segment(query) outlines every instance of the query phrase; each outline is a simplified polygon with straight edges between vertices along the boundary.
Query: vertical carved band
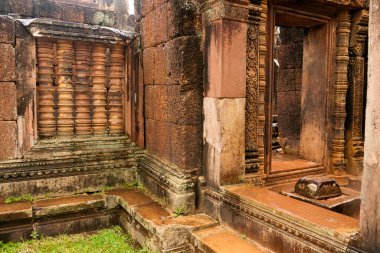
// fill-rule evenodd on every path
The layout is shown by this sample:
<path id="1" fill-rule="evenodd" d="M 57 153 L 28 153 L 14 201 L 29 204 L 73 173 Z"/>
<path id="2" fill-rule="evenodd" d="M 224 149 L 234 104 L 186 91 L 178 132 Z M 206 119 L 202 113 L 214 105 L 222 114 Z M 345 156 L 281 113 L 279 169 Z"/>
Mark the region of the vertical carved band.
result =
<path id="1" fill-rule="evenodd" d="M 107 123 L 106 100 L 106 85 L 105 87 L 106 79 L 106 49 L 104 45 L 98 44 L 93 45 L 91 57 L 92 57 L 92 88 L 93 114 L 92 124 L 93 130 L 94 135 L 103 135 L 106 133 Z"/>
<path id="2" fill-rule="evenodd" d="M 38 133 L 40 137 L 50 137 L 55 136 L 56 132 L 56 125 L 54 113 L 54 89 L 53 85 L 54 81 L 53 51 L 53 45 L 52 41 L 39 39 L 37 41 L 37 49 L 38 71 L 38 113 L 39 111 L 38 120 Z"/>
<path id="3" fill-rule="evenodd" d="M 109 128 L 110 134 L 114 135 L 118 135 L 123 133 L 123 111 L 122 96 L 123 92 L 124 68 L 124 47 L 121 45 L 116 45 L 111 48 L 110 59 L 110 76 L 109 78 L 110 82 L 110 86 L 108 95 L 109 115 Z"/>
<path id="4" fill-rule="evenodd" d="M 260 173 L 264 174 L 264 167 L 262 166 L 264 161 L 264 141 L 265 119 L 265 105 L 266 83 L 266 65 L 267 49 L 266 34 L 267 12 L 268 8 L 267 4 L 267 0 L 261 0 L 261 10 L 259 32 L 259 84 L 258 107 L 258 129 L 257 134 L 258 140 L 259 161 L 260 167 Z"/>
<path id="5" fill-rule="evenodd" d="M 73 64 L 74 50 L 72 41 L 58 40 L 57 45 L 57 66 L 56 77 L 58 96 L 58 112 L 57 127 L 58 135 L 63 136 L 74 136 L 74 119 L 73 115 L 74 111 L 74 101 L 73 97 L 74 93 L 72 75 L 73 77 Z"/>
<path id="6" fill-rule="evenodd" d="M 255 7 L 250 10 L 248 21 L 249 20 L 247 35 L 247 70 L 246 79 L 247 77 L 246 86 L 246 109 L 245 138 L 245 162 L 246 172 L 257 172 L 259 165 L 259 161 L 258 159 L 259 155 L 257 142 L 258 142 L 257 134 L 258 132 L 258 111 L 259 81 L 259 37 L 260 11 L 261 10 L 259 6 L 252 6 Z"/>
<path id="7" fill-rule="evenodd" d="M 341 10 L 338 15 L 337 40 L 336 65 L 336 74 L 334 92 L 334 106 L 333 110 L 334 124 L 333 126 L 334 130 L 334 134 L 331 151 L 331 162 L 334 172 L 337 173 L 345 169 L 345 158 L 344 153 L 345 135 L 346 103 L 346 97 L 348 85 L 347 70 L 349 57 L 348 52 L 350 33 L 350 14 L 348 10 Z"/>
<path id="8" fill-rule="evenodd" d="M 90 106 L 90 78 L 91 74 L 90 63 L 90 47 L 88 43 L 78 42 L 75 45 L 75 84 L 74 88 L 75 92 L 75 131 L 76 135 L 91 135 L 91 129 Z"/>

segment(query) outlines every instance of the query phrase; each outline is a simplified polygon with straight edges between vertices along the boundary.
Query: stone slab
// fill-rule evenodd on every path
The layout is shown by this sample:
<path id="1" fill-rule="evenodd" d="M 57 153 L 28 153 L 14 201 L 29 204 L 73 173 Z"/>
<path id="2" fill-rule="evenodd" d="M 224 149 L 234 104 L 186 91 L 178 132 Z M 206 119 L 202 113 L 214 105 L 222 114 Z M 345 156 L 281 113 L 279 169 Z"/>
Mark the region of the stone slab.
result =
<path id="1" fill-rule="evenodd" d="M 223 226 L 218 226 L 212 228 L 200 230 L 193 233 L 193 234 L 196 239 L 196 246 L 205 252 L 226 253 L 240 253 L 245 252 L 254 253 L 258 253 L 271 252 L 238 234 Z"/>
<path id="2" fill-rule="evenodd" d="M 12 18 L 5 16 L 0 15 L 0 43 L 2 43 L 13 44 L 15 39 L 15 26 L 14 21 Z"/>
<path id="3" fill-rule="evenodd" d="M 7 222 L 16 220 L 32 218 L 33 213 L 32 212 L 32 206 L 30 202 L 19 202 L 21 203 L 1 204 L 0 205 L 0 222 Z"/>
<path id="4" fill-rule="evenodd" d="M 0 153 L 0 161 L 3 160 L 8 160 L 16 158 L 17 152 L 17 126 L 16 121 L 0 121 L 0 148 L 1 146 Z"/>
<path id="5" fill-rule="evenodd" d="M 62 214 L 81 211 L 83 210 L 90 209 L 100 208 L 105 206 L 105 200 L 103 196 L 99 195 L 85 196 L 87 195 L 77 195 L 79 196 L 74 196 L 59 198 L 40 200 L 33 203 L 33 208 L 34 216 L 38 218 L 39 217 Z"/>
<path id="6" fill-rule="evenodd" d="M 2 64 L 0 64 L 0 82 L 3 81 L 14 81 L 16 76 L 15 73 L 16 69 L 15 60 L 15 52 L 14 47 L 10 44 L 0 44 L 0 59 L 2 59 Z"/>

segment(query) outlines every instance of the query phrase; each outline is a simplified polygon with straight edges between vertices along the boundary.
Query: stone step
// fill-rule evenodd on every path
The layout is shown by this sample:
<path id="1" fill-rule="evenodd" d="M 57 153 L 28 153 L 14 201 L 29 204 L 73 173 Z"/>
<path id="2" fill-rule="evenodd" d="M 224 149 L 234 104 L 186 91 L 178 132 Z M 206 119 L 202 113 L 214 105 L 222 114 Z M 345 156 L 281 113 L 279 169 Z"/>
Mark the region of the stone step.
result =
<path id="1" fill-rule="evenodd" d="M 213 227 L 200 230 L 193 232 L 194 240 L 194 244 L 197 249 L 205 253 L 249 253 L 267 253 L 271 252 L 253 241 L 248 239 L 243 235 L 237 233 L 229 228 L 221 225 Z"/>

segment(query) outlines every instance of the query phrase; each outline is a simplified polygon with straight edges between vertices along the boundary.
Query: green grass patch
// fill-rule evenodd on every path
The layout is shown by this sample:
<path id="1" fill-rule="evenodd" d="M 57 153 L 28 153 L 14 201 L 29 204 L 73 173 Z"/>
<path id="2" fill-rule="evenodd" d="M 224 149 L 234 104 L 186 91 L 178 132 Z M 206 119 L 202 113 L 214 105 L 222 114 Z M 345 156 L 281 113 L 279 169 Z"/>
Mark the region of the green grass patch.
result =
<path id="1" fill-rule="evenodd" d="M 136 249 L 135 243 L 129 235 L 124 233 L 120 227 L 111 227 L 113 228 L 103 229 L 94 234 L 61 235 L 57 237 L 44 237 L 38 240 L 34 239 L 29 241 L 18 243 L 2 243 L 0 240 L 0 252 L 5 253 L 149 253 L 148 249 Z"/>
<path id="2" fill-rule="evenodd" d="M 18 196 L 13 196 L 7 197 L 4 201 L 5 204 L 9 204 L 12 203 L 28 201 L 31 202 L 35 199 L 34 198 L 33 196 L 29 194 L 24 194 L 26 195 Z"/>

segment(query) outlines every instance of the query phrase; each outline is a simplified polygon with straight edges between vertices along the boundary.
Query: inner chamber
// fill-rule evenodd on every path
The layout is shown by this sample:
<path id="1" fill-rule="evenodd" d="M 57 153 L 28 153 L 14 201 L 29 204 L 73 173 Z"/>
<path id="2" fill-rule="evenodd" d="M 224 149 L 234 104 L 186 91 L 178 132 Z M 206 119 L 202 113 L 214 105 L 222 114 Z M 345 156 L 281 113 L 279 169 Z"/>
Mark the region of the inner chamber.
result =
<path id="1" fill-rule="evenodd" d="M 289 23 L 281 14 L 277 14 L 273 42 L 273 57 L 272 116 L 273 123 L 271 173 L 313 168 L 323 166 L 325 157 L 327 129 L 326 120 L 326 93 L 328 85 L 328 60 L 327 25 L 310 20 L 304 17 L 300 18 L 296 17 Z"/>

